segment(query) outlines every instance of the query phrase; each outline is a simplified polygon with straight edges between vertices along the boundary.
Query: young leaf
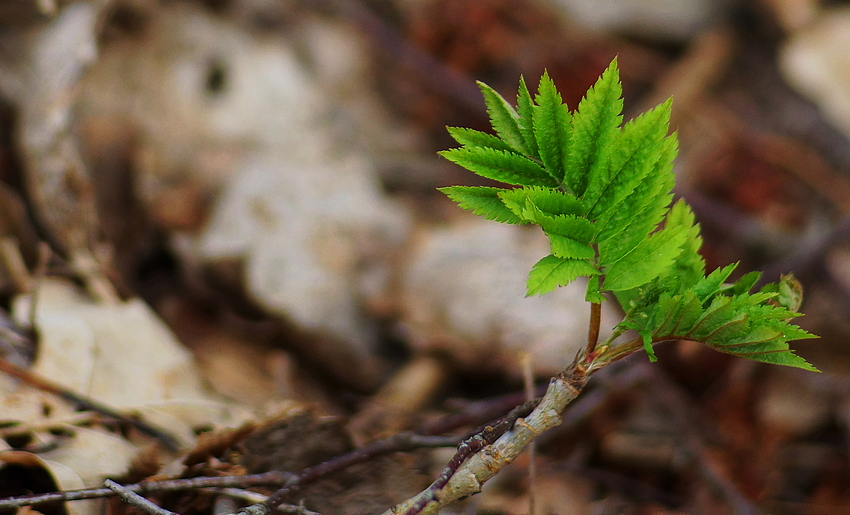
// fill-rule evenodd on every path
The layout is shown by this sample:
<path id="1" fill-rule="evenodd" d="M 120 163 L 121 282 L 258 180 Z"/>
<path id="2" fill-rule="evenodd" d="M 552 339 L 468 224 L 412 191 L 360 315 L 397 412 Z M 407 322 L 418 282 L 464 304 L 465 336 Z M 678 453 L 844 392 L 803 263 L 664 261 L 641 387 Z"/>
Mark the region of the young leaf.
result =
<path id="1" fill-rule="evenodd" d="M 583 260 L 565 259 L 550 255 L 543 258 L 534 265 L 529 275 L 526 296 L 541 295 L 549 292 L 560 286 L 565 286 L 580 276 L 591 276 L 599 273 L 591 264 Z"/>
<path id="2" fill-rule="evenodd" d="M 583 203 L 572 195 L 556 189 L 537 187 L 526 187 L 502 191 L 499 195 L 503 202 L 519 215 L 526 209 L 526 202 L 530 201 L 545 214 L 549 216 L 564 215 L 582 215 L 585 210 Z"/>
<path id="3" fill-rule="evenodd" d="M 672 198 L 671 192 L 674 182 L 672 171 L 672 159 L 676 152 L 677 146 L 675 135 L 664 139 L 663 153 L 659 155 L 659 159 L 652 171 L 640 182 L 634 191 L 619 203 L 612 206 L 597 220 L 599 251 L 611 261 L 616 261 L 630 251 L 658 226 L 668 211 Z"/>
<path id="4" fill-rule="evenodd" d="M 589 244 L 594 230 L 591 221 L 571 215 L 560 215 L 556 217 L 549 217 L 538 212 L 538 222 L 543 230 L 550 240 L 552 254 L 560 258 L 591 259 L 595 256 L 595 251 Z"/>
<path id="5" fill-rule="evenodd" d="M 612 291 L 627 290 L 645 284 L 659 276 L 665 268 L 671 265 L 680 252 L 681 247 L 687 236 L 687 232 L 682 226 L 674 226 L 659 231 L 643 241 L 621 259 L 609 265 L 605 271 L 604 289 Z M 607 263 L 603 261 L 601 266 L 605 267 Z"/>
<path id="6" fill-rule="evenodd" d="M 512 147 L 498 137 L 476 130 L 467 128 L 449 127 L 447 129 L 450 135 L 459 143 L 465 147 L 483 147 L 492 148 L 498 150 L 513 152 Z"/>
<path id="7" fill-rule="evenodd" d="M 536 98 L 537 105 L 532 107 L 534 132 L 540 156 L 549 173 L 560 183 L 564 180 L 564 167 L 565 155 L 568 150 L 568 146 L 570 114 L 568 108 L 563 102 L 548 74 L 544 72 L 543 76 L 541 77 Z"/>
<path id="8" fill-rule="evenodd" d="M 557 187 L 557 183 L 540 165 L 529 159 L 518 154 L 484 147 L 458 148 L 439 152 L 443 157 L 483 177 L 510 184 L 519 185 Z"/>
<path id="9" fill-rule="evenodd" d="M 797 314 L 802 289 L 792 277 L 783 277 L 778 284 L 765 286 L 760 292 L 750 293 L 761 275 L 753 271 L 732 284 L 726 284 L 736 265 L 728 265 L 705 276 L 705 264 L 698 252 L 702 241 L 692 212 L 682 200 L 671 206 L 673 182 L 672 163 L 678 148 L 676 133 L 667 136 L 671 103 L 667 102 L 621 127 L 622 100 L 615 59 L 580 103 L 576 112 L 571 114 L 546 73 L 542 77 L 534 100 L 521 78 L 516 110 L 492 89 L 481 85 L 497 137 L 468 129 L 450 129 L 451 134 L 464 147 L 443 152 L 445 157 L 485 177 L 521 187 L 511 189 L 460 187 L 442 189 L 465 208 L 487 218 L 509 223 L 536 223 L 550 239 L 551 253 L 533 266 L 527 281 L 527 295 L 543 294 L 585 275 L 589 278 L 585 297 L 589 302 L 602 303 L 605 291 L 612 291 L 627 313 L 616 334 L 630 328 L 638 331 L 648 355 L 654 360 L 652 344 L 671 339 L 692 339 L 724 353 L 754 360 L 816 370 L 790 350 L 787 341 L 814 337 L 790 322 Z M 596 349 L 611 349 L 611 341 Z"/>
<path id="10" fill-rule="evenodd" d="M 517 99 L 517 110 L 519 118 L 518 122 L 520 131 L 527 148 L 529 152 L 529 156 L 540 160 L 540 156 L 534 131 L 533 116 L 534 103 L 533 102 L 525 81 L 523 77 L 520 77 Z"/>
<path id="11" fill-rule="evenodd" d="M 500 138 L 516 151 L 524 155 L 529 155 L 530 153 L 526 145 L 519 126 L 519 116 L 512 106 L 497 92 L 487 85 L 481 82 L 477 82 L 478 86 L 484 96 L 485 101 L 492 126 Z"/>
<path id="12" fill-rule="evenodd" d="M 524 222 L 508 208 L 504 204 L 498 196 L 500 192 L 507 191 L 499 188 L 483 187 L 452 186 L 438 189 L 456 202 L 461 208 L 469 210 L 475 214 L 486 219 L 504 223 L 516 224 Z"/>
<path id="13" fill-rule="evenodd" d="M 605 211 L 621 202 L 634 191 L 639 183 L 655 168 L 663 149 L 663 141 L 668 131 L 670 115 L 671 100 L 669 100 L 626 124 L 622 131 L 616 132 L 616 138 L 612 145 L 612 151 L 606 176 L 598 181 L 591 180 L 583 199 L 589 208 L 589 217 L 598 217 Z"/>
<path id="14" fill-rule="evenodd" d="M 582 197 L 588 187 L 597 190 L 601 189 L 598 184 L 608 182 L 607 166 L 612 144 L 622 120 L 622 92 L 616 58 L 610 65 L 580 103 L 571 120 L 571 128 L 568 149 L 569 158 L 565 164 L 565 183 L 577 196 Z"/>

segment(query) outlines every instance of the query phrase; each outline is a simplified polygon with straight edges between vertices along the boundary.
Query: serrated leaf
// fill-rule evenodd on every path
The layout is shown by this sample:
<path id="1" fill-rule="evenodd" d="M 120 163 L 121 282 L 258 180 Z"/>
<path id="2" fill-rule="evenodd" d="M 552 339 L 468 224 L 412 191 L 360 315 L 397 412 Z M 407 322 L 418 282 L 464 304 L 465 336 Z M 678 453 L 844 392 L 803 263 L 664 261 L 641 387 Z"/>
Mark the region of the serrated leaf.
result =
<path id="1" fill-rule="evenodd" d="M 533 110 L 534 104 L 525 81 L 523 77 L 520 77 L 517 99 L 517 111 L 519 118 L 518 122 L 521 134 L 528 150 L 530 156 L 540 159 L 540 156 L 534 131 L 533 118 Z"/>
<path id="2" fill-rule="evenodd" d="M 469 210 L 475 214 L 486 219 L 503 223 L 516 224 L 524 222 L 506 206 L 498 196 L 500 192 L 507 191 L 499 188 L 483 187 L 451 186 L 453 187 L 437 188 L 458 204 L 461 208 Z"/>
<path id="3" fill-rule="evenodd" d="M 515 213 L 520 217 L 525 210 L 528 199 L 545 214 L 550 216 L 565 215 L 578 215 L 584 213 L 584 207 L 581 201 L 577 199 L 572 195 L 556 189 L 537 187 L 526 187 L 502 191 L 499 195 L 503 202 Z"/>
<path id="4" fill-rule="evenodd" d="M 733 263 L 724 267 L 716 269 L 694 286 L 693 290 L 696 295 L 703 302 L 712 296 L 720 290 L 724 283 L 735 269 L 739 263 Z"/>
<path id="5" fill-rule="evenodd" d="M 569 215 L 562 215 L 555 217 L 546 217 L 537 221 L 550 240 L 552 254 L 561 258 L 590 259 L 595 256 L 595 251 L 589 244 L 594 231 L 592 223 L 585 219 Z"/>
<path id="6" fill-rule="evenodd" d="M 671 135 L 663 141 L 661 154 L 652 171 L 639 183 L 634 191 L 624 199 L 607 210 L 597 221 L 597 228 L 599 232 L 597 238 L 601 255 L 605 255 L 611 261 L 616 261 L 635 246 L 657 227 L 667 213 L 672 197 L 671 191 L 674 184 L 674 177 L 672 173 L 672 160 L 677 152 L 677 141 L 675 135 Z"/>
<path id="7" fill-rule="evenodd" d="M 529 155 L 529 151 L 522 136 L 519 125 L 519 116 L 512 106 L 497 92 L 487 85 L 479 81 L 477 83 L 484 97 L 491 124 L 493 128 L 500 138 L 516 151 L 525 155 Z"/>
<path id="8" fill-rule="evenodd" d="M 572 117 L 568 148 L 569 159 L 565 163 L 565 182 L 572 192 L 581 198 L 591 181 L 598 184 L 608 182 L 608 157 L 612 150 L 611 145 L 615 138 L 622 120 L 622 92 L 616 58 L 582 99 Z"/>
<path id="9" fill-rule="evenodd" d="M 485 147 L 459 148 L 439 152 L 443 157 L 483 177 L 509 184 L 518 185 L 557 187 L 557 183 L 540 165 L 529 159 L 518 154 Z"/>
<path id="10" fill-rule="evenodd" d="M 532 107 L 534 132 L 540 157 L 549 173 L 561 184 L 564 180 L 564 164 L 568 150 L 570 114 L 567 106 L 563 103 L 561 98 L 548 74 L 544 72 L 540 80 L 536 101 L 537 105 Z"/>
<path id="11" fill-rule="evenodd" d="M 767 327 L 760 327 L 748 333 L 746 337 L 733 344 L 708 343 L 708 345 L 718 351 L 751 360 L 800 368 L 811 371 L 819 372 L 818 370 L 802 358 L 794 354 L 787 342 L 793 339 L 813 338 L 814 336 L 794 326 L 783 322 L 784 328 L 788 331 Z"/>
<path id="12" fill-rule="evenodd" d="M 690 332 L 703 314 L 702 304 L 693 292 L 688 291 L 683 294 L 659 299 L 658 328 L 654 331 L 658 337 L 682 337 Z"/>
<path id="13" fill-rule="evenodd" d="M 627 290 L 645 284 L 659 276 L 663 272 L 664 268 L 670 266 L 679 253 L 687 235 L 687 231 L 681 226 L 664 229 L 652 235 L 615 263 L 608 265 L 605 271 L 605 280 L 602 287 L 609 291 Z M 602 266 L 607 266 L 603 261 Z M 605 256 L 600 256 L 601 260 Z"/>
<path id="14" fill-rule="evenodd" d="M 496 136 L 472 129 L 455 127 L 448 127 L 447 129 L 450 135 L 460 144 L 466 147 L 485 147 L 512 152 L 512 147 Z"/>
<path id="15" fill-rule="evenodd" d="M 659 159 L 669 127 L 671 99 L 666 102 L 650 110 L 626 124 L 622 130 L 616 132 L 616 138 L 612 145 L 612 151 L 606 176 L 597 180 L 591 179 L 587 189 L 582 197 L 588 207 L 590 218 L 596 218 L 605 211 L 618 204 L 633 192 L 637 186 L 654 168 Z"/>
<path id="16" fill-rule="evenodd" d="M 587 302 L 594 303 L 601 303 L 607 300 L 605 296 L 599 291 L 599 275 L 594 275 L 589 277 L 586 292 L 585 298 Z"/>
<path id="17" fill-rule="evenodd" d="M 580 276 L 593 276 L 599 273 L 591 264 L 584 260 L 566 259 L 559 258 L 553 255 L 549 255 L 537 262 L 529 273 L 526 296 L 541 295 L 549 292 L 560 286 L 565 286 Z"/>
<path id="18" fill-rule="evenodd" d="M 641 336 L 644 350 L 648 357 L 650 362 L 656 362 L 657 358 L 654 352 L 652 345 L 652 335 L 650 331 L 646 330 L 640 330 L 639 335 Z"/>
<path id="19" fill-rule="evenodd" d="M 761 277 L 762 273 L 758 271 L 752 271 L 743 275 L 739 280 L 735 282 L 729 292 L 734 295 L 748 294 Z"/>

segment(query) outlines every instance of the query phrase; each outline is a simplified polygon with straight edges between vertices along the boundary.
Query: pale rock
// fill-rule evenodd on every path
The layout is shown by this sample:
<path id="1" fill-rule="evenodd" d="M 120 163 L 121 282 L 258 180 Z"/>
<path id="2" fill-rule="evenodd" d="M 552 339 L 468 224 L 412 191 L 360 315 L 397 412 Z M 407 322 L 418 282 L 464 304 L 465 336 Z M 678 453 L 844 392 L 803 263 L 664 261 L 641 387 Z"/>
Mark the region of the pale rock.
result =
<path id="1" fill-rule="evenodd" d="M 406 237 L 410 224 L 406 211 L 382 196 L 368 161 L 352 158 L 347 160 L 292 163 L 273 159 L 248 164 L 227 188 L 210 222 L 198 240 L 196 253 L 207 261 L 245 258 L 248 291 L 254 299 L 269 310 L 287 317 L 306 331 L 334 336 L 349 343 L 363 358 L 372 353 L 375 339 L 360 311 L 359 290 L 364 258 L 377 257 L 390 246 L 399 245 Z"/>
<path id="2" fill-rule="evenodd" d="M 783 367 L 772 367 L 765 372 L 769 375 L 761 386 L 763 392 L 756 405 L 756 413 L 759 421 L 766 426 L 794 437 L 803 436 L 817 429 L 828 421 L 832 411 L 831 396 L 825 391 L 818 391 L 810 381 L 803 376 L 809 372 Z"/>
<path id="3" fill-rule="evenodd" d="M 447 227 L 424 230 L 412 251 L 403 277 L 404 325 L 410 333 L 414 346 L 423 349 L 444 349 L 466 366 L 482 369 L 504 368 L 519 375 L 519 354 L 523 352 L 531 353 L 535 373 L 543 376 L 556 374 L 569 365 L 579 348 L 585 344 L 588 332 L 589 305 L 585 300 L 586 281 L 580 280 L 543 296 L 525 297 L 527 276 L 533 265 L 550 252 L 547 238 L 538 229 L 500 224 L 472 217 Z M 603 339 L 618 321 L 614 313 L 603 309 Z"/>
<path id="4" fill-rule="evenodd" d="M 556 11 L 562 14 L 568 23 L 575 23 L 589 30 L 603 32 L 621 32 L 655 38 L 681 40 L 688 38 L 711 23 L 720 12 L 724 1 L 692 0 L 600 0 L 589 2 L 582 0 L 546 0 Z"/>
<path id="5" fill-rule="evenodd" d="M 818 106 L 825 119 L 850 138 L 850 61 L 847 57 L 847 49 L 850 44 L 850 8 L 841 8 L 823 12 L 814 22 L 792 34 L 781 50 L 779 57 L 779 65 L 787 83 Z"/>

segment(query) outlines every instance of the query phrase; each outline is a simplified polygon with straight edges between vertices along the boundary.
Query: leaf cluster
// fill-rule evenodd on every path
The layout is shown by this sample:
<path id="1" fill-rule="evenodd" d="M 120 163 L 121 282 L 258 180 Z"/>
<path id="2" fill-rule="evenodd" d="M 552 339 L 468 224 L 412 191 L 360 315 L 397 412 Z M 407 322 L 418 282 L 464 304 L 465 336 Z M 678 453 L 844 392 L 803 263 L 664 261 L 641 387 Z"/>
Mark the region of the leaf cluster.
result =
<path id="1" fill-rule="evenodd" d="M 698 252 L 702 241 L 691 209 L 681 200 L 673 204 L 673 161 L 678 150 L 676 133 L 669 134 L 671 99 L 623 124 L 621 87 L 616 58 L 573 111 L 568 109 L 547 73 L 541 77 L 534 97 L 521 77 L 515 107 L 489 86 L 479 83 L 495 135 L 467 128 L 448 128 L 450 135 L 462 146 L 441 152 L 445 158 L 485 178 L 510 186 L 454 186 L 440 189 L 463 208 L 490 220 L 512 224 L 536 224 L 549 237 L 550 253 L 534 265 L 527 280 L 527 296 L 547 293 L 580 277 L 589 277 L 586 299 L 596 304 L 605 300 L 606 291 L 614 294 L 627 314 L 615 335 L 626 329 L 637 329 L 652 360 L 652 343 L 673 339 L 698 340 L 720 351 L 760 361 L 815 369 L 788 349 L 787 341 L 813 336 L 788 322 L 797 311 L 776 301 L 793 289 L 791 277 L 755 293 L 750 292 L 758 277 L 750 273 L 731 285 L 724 284 L 734 269 L 734 264 L 705 275 L 705 264 Z"/>

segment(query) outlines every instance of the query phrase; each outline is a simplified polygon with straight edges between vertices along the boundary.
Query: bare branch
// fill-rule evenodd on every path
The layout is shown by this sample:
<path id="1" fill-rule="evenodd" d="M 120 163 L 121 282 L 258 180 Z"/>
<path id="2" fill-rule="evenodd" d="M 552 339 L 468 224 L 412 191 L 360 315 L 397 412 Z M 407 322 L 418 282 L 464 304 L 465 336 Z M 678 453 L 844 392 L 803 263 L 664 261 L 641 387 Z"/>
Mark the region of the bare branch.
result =
<path id="1" fill-rule="evenodd" d="M 105 487 L 116 493 L 120 498 L 129 504 L 153 515 L 176 515 L 175 513 L 160 507 L 136 493 L 111 480 L 107 479 L 104 483 Z"/>
<path id="2" fill-rule="evenodd" d="M 468 458 L 463 463 L 444 485 L 434 492 L 430 487 L 416 496 L 386 511 L 383 515 L 415 514 L 413 513 L 436 514 L 444 506 L 460 498 L 479 492 L 484 482 L 491 478 L 520 454 L 527 445 L 545 431 L 560 425 L 560 415 L 569 403 L 576 398 L 586 385 L 589 375 L 583 367 L 578 366 L 583 353 L 580 353 L 573 365 L 551 381 L 548 390 L 535 409 L 525 418 L 518 418 L 513 426 L 491 445 Z M 415 511 L 419 506 L 423 506 L 421 510 Z"/>

